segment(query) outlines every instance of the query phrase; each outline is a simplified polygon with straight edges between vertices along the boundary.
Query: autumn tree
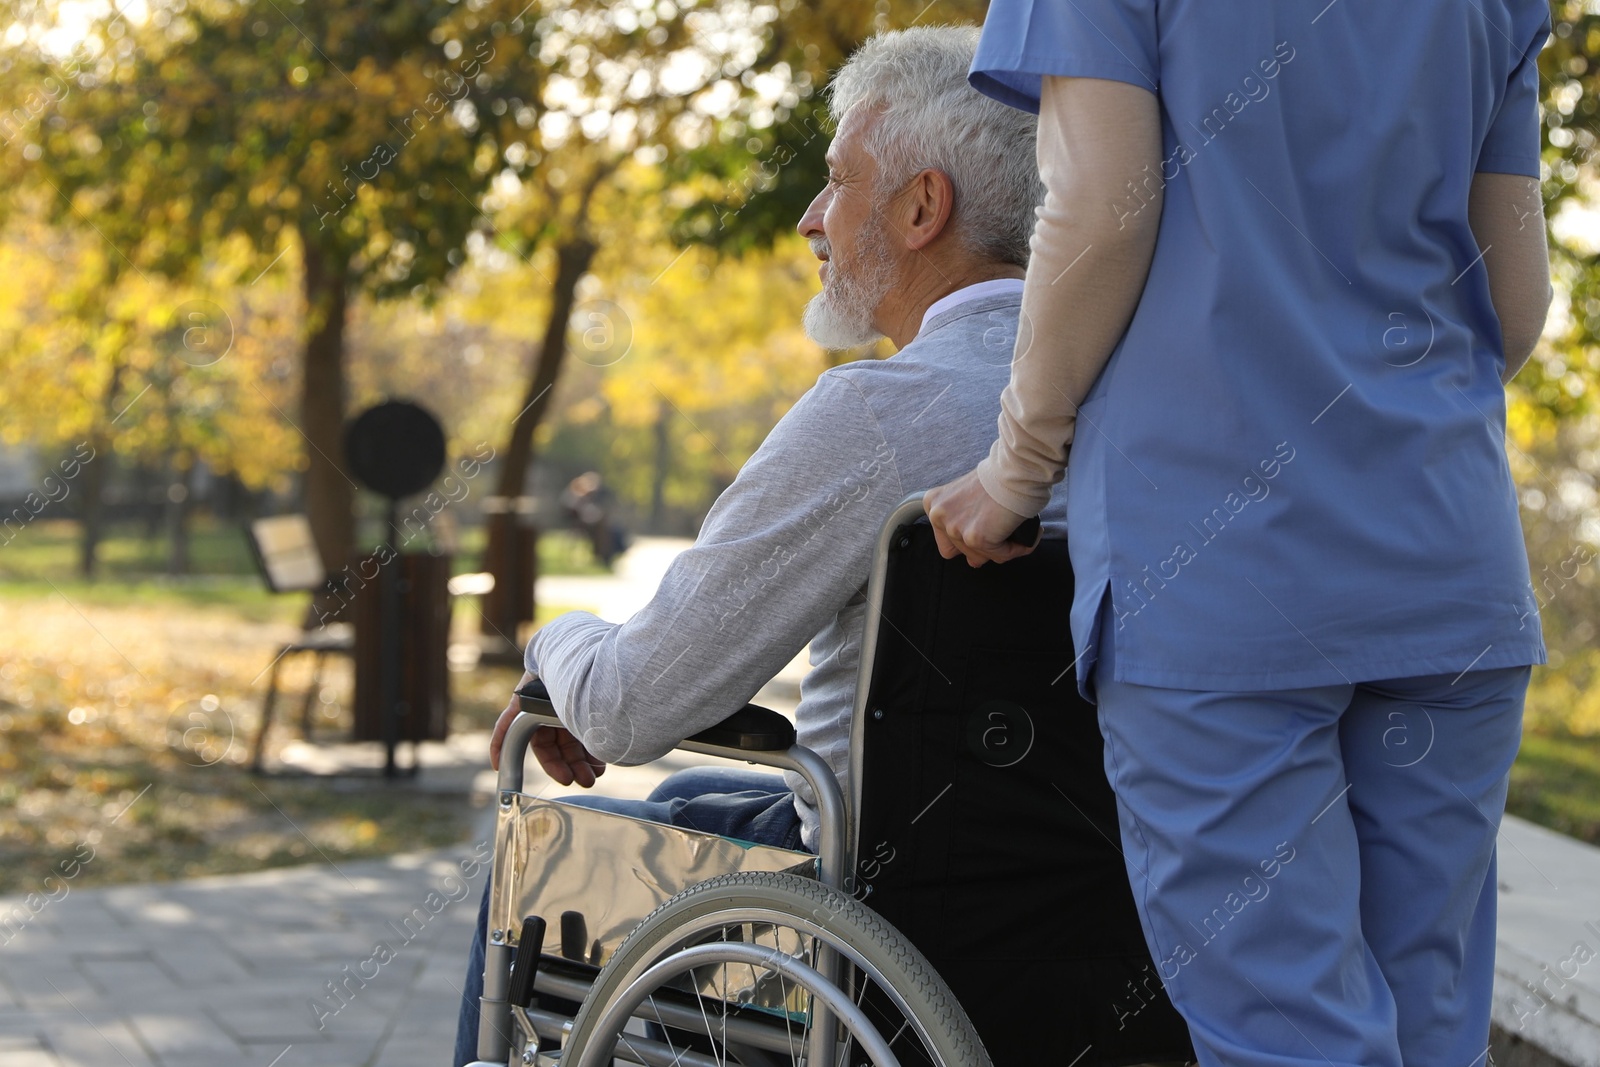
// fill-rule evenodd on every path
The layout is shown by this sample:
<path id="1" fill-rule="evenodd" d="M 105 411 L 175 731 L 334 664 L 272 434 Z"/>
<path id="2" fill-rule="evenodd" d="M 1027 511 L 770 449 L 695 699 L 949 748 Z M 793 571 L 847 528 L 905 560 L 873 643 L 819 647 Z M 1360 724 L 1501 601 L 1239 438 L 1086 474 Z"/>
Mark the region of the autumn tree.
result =
<path id="1" fill-rule="evenodd" d="M 291 419 L 305 438 L 305 501 L 325 564 L 340 567 L 353 544 L 353 484 L 341 464 L 340 432 L 347 406 L 344 332 L 349 306 L 356 297 L 429 296 L 462 259 L 465 240 L 484 225 L 478 202 L 506 168 L 505 149 L 536 121 L 530 104 L 543 73 L 538 44 L 510 0 L 320 0 L 315 4 L 202 1 L 157 6 L 143 23 L 116 12 L 95 23 L 67 60 L 28 19 L 37 5 L 6 4 L 21 25 L 33 27 L 4 57 L 9 110 L 7 170 L 24 186 L 46 191 L 50 219 L 94 228 L 113 253 L 114 269 L 188 280 L 225 241 L 242 238 L 253 253 L 240 266 L 241 284 L 285 259 L 296 266 L 304 302 L 300 399 Z"/>
<path id="2" fill-rule="evenodd" d="M 231 275 L 226 255 L 185 284 L 112 266 L 113 251 L 88 227 L 54 227 L 19 216 L 0 235 L 0 275 L 28 282 L 0 288 L 0 431 L 7 440 L 84 458 L 51 502 L 74 510 L 83 520 L 79 572 L 92 578 L 100 530 L 99 487 L 115 460 L 168 471 L 177 484 L 191 487 L 193 472 L 201 463 L 252 488 L 283 488 L 295 441 L 275 411 L 290 402 L 287 388 L 294 329 L 291 306 L 282 287 L 265 284 L 243 294 L 225 295 L 214 280 Z M 169 569 L 178 574 L 186 570 L 186 501 L 172 506 Z M 234 315 L 222 314 L 217 298 L 230 301 Z"/>
<path id="3" fill-rule="evenodd" d="M 617 445 L 649 450 L 633 463 L 633 494 L 646 501 L 650 523 L 661 523 L 669 500 L 678 507 L 703 508 L 707 488 L 729 484 L 775 423 L 826 367 L 820 351 L 802 332 L 800 311 L 815 289 L 815 259 L 798 236 L 743 257 L 720 256 L 708 247 L 679 252 L 664 238 L 635 253 L 640 268 L 603 286 L 607 297 L 629 311 L 632 345 L 605 367 L 593 402 L 604 404 L 608 423 L 619 431 L 636 430 L 634 440 L 619 439 Z"/>
<path id="4" fill-rule="evenodd" d="M 629 326 L 625 306 L 576 308 L 577 286 L 608 239 L 630 244 L 628 220 L 644 205 L 672 220 L 679 245 L 706 244 L 734 252 L 769 246 L 795 219 L 815 191 L 827 140 L 812 94 L 832 67 L 874 30 L 913 23 L 928 7 L 886 2 L 872 9 L 845 0 L 699 3 L 566 3 L 538 0 L 536 30 L 544 42 L 548 76 L 541 85 L 540 119 L 528 138 L 528 159 L 541 161 L 512 197 L 488 197 L 486 208 L 499 211 L 504 231 L 550 239 L 556 252 L 545 328 L 504 454 L 498 494 L 506 501 L 522 493 L 536 435 L 566 357 L 570 332 L 605 359 Z M 489 524 L 489 565 L 501 579 L 521 579 L 514 562 L 528 550 L 510 514 Z M 497 595 L 489 599 L 486 629 L 504 634 L 524 610 Z M 970 0 L 954 0 L 942 20 L 982 13 Z M 682 47 L 670 49 L 675 31 L 681 33 Z"/>
<path id="5" fill-rule="evenodd" d="M 1528 699 L 1530 728 L 1600 733 L 1600 652 L 1595 648 L 1600 612 L 1600 430 L 1596 423 L 1600 385 L 1600 233 L 1594 213 L 1600 189 L 1600 12 L 1578 0 L 1552 0 L 1553 35 L 1539 58 L 1543 120 L 1542 188 L 1556 294 L 1542 343 L 1509 389 L 1508 432 L 1510 458 L 1520 491 L 1532 573 L 1531 607 L 1537 605 L 1550 655 L 1550 668 L 1537 672 Z"/>

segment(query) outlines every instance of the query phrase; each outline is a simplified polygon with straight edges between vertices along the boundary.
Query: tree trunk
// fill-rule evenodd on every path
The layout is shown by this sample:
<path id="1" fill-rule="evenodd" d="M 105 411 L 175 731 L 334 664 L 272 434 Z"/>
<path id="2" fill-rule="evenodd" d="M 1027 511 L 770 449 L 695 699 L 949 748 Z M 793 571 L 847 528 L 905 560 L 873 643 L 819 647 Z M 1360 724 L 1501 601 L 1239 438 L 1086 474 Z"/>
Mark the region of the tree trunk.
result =
<path id="1" fill-rule="evenodd" d="M 304 355 L 304 372 L 299 427 L 305 438 L 308 463 L 304 476 L 304 504 L 323 566 L 330 575 L 337 572 L 347 563 L 354 547 L 354 485 L 343 466 L 342 433 L 345 415 L 346 389 L 343 342 L 347 307 L 346 262 L 320 248 L 303 233 L 304 285 L 307 318 Z"/>
<path id="2" fill-rule="evenodd" d="M 490 517 L 484 567 L 496 576 L 495 590 L 483 600 L 482 632 L 514 640 L 518 624 L 532 619 L 532 597 L 518 595 L 517 584 L 527 578 L 530 568 L 518 566 L 515 530 L 516 498 L 521 496 L 533 457 L 533 436 L 545 413 L 566 354 L 566 337 L 575 302 L 576 288 L 597 252 L 597 246 L 585 237 L 573 237 L 558 246 L 558 271 L 552 287 L 549 318 L 521 409 L 512 424 L 496 491 L 504 501 L 507 512 Z"/>
<path id="3" fill-rule="evenodd" d="M 153 556 L 159 551 L 157 543 L 162 535 L 167 509 L 168 491 L 176 476 L 172 449 L 168 448 L 157 467 L 142 465 L 133 468 L 130 473 L 136 489 L 139 510 L 143 521 L 144 555 Z M 176 416 L 170 405 L 167 410 L 168 425 L 175 425 Z"/>
<path id="4" fill-rule="evenodd" d="M 82 469 L 82 489 L 84 496 L 82 510 L 79 573 L 83 579 L 92 580 L 96 574 L 98 545 L 103 535 L 103 508 L 102 497 L 107 475 L 113 463 L 108 427 L 114 424 L 118 415 L 116 408 L 123 368 L 120 363 L 115 363 L 108 379 L 101 406 L 107 422 L 94 426 L 87 442 L 93 458 Z"/>
<path id="5" fill-rule="evenodd" d="M 670 423 L 673 410 L 669 401 L 664 397 L 658 402 L 658 416 L 654 429 L 655 454 L 653 460 L 651 491 L 648 526 L 652 533 L 661 534 L 665 532 L 665 490 L 670 468 Z"/>
<path id="6" fill-rule="evenodd" d="M 103 534 L 103 514 L 102 493 L 107 472 L 113 461 L 107 437 L 102 433 L 91 434 L 89 443 L 94 458 L 82 468 L 80 485 L 83 496 L 81 519 L 81 535 L 79 557 L 79 573 L 83 579 L 92 580 L 96 574 L 98 546 Z"/>
<path id="7" fill-rule="evenodd" d="M 166 496 L 166 518 L 168 549 L 167 574 L 174 576 L 186 575 L 189 571 L 190 557 L 189 519 L 192 511 L 195 474 L 195 461 L 191 458 L 188 466 L 179 470 L 174 468 Z"/>
<path id="8" fill-rule="evenodd" d="M 575 290 L 597 252 L 597 246 L 585 238 L 572 238 L 558 247 L 558 271 L 552 287 L 552 301 L 546 328 L 531 381 L 523 399 L 523 406 L 513 422 L 498 485 L 498 495 L 513 499 L 522 493 L 527 471 L 533 459 L 532 438 L 548 407 L 551 391 L 558 378 L 566 353 L 566 336 L 575 301 Z"/>

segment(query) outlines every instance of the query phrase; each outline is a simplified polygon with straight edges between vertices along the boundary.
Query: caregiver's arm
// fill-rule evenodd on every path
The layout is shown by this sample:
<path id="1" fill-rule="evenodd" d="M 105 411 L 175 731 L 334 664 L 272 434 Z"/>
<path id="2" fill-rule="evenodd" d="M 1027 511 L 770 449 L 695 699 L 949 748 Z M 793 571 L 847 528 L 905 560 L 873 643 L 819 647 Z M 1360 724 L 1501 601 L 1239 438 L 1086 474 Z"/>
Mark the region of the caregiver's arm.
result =
<path id="1" fill-rule="evenodd" d="M 1142 292 L 1153 255 L 1162 205 L 1160 112 L 1156 95 L 1147 89 L 1113 80 L 1045 77 L 1042 90 L 1036 155 L 1047 197 L 1037 213 L 1010 384 L 1003 393 L 998 439 L 976 473 L 983 487 L 997 503 L 1023 517 L 1041 510 L 1064 470 L 1079 406 L 1129 323 Z M 1130 181 L 1139 190 L 1140 200 L 1131 194 Z"/>
<path id="2" fill-rule="evenodd" d="M 1500 321 L 1505 359 L 1503 382 L 1509 382 L 1527 361 L 1541 334 L 1552 295 L 1545 223 L 1539 179 L 1522 175 L 1484 172 L 1475 175 L 1469 191 L 1468 221 L 1479 248 L 1485 251 L 1483 261 L 1487 272 L 1492 302 Z"/>

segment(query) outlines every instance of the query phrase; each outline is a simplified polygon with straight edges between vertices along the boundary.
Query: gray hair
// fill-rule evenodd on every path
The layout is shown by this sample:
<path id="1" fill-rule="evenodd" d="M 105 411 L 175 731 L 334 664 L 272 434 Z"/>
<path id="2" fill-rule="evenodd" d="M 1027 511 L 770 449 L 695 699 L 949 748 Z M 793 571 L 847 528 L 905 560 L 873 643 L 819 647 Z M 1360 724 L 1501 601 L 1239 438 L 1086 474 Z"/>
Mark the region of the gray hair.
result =
<path id="1" fill-rule="evenodd" d="M 924 169 L 937 169 L 949 177 L 956 191 L 952 220 L 968 249 L 997 261 L 1026 267 L 1036 208 L 1045 196 L 1035 161 L 1036 117 L 988 98 L 970 86 L 967 79 L 981 32 L 973 25 L 911 28 L 874 35 L 848 58 L 825 91 L 836 123 L 855 107 L 882 108 L 882 118 L 864 146 L 880 167 L 879 189 L 896 189 Z"/>

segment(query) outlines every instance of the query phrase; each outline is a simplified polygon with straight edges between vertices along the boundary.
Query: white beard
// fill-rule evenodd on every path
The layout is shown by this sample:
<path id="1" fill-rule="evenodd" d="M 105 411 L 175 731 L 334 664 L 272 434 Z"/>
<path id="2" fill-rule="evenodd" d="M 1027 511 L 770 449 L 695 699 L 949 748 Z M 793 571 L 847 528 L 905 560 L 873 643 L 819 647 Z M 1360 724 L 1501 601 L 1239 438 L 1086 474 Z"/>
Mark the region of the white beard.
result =
<path id="1" fill-rule="evenodd" d="M 813 251 L 830 252 L 828 281 L 823 290 L 809 301 L 803 312 L 803 328 L 809 338 L 826 348 L 836 350 L 853 348 L 871 343 L 884 336 L 873 323 L 873 317 L 885 294 L 893 287 L 896 271 L 888 253 L 888 242 L 881 222 L 876 222 L 861 235 L 854 261 L 845 266 L 832 257 L 827 239 L 812 240 Z"/>

